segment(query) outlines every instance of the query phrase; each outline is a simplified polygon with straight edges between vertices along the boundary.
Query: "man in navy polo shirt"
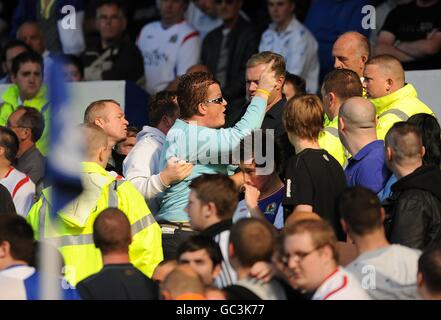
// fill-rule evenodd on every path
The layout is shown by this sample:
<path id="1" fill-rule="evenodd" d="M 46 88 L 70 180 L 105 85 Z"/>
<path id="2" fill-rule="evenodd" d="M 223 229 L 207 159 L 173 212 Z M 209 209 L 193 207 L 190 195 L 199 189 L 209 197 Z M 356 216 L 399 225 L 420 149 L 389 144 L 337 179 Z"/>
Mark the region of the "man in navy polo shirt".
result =
<path id="1" fill-rule="evenodd" d="M 391 174 L 387 168 L 385 162 L 384 140 L 377 140 L 376 127 L 376 114 L 374 105 L 366 99 L 359 97 L 354 97 L 347 100 L 342 106 L 339 111 L 339 121 L 338 126 L 340 139 L 345 148 L 353 155 L 349 160 L 346 168 L 345 173 L 349 187 L 362 186 L 371 189 L 374 193 L 379 193 L 384 187 Z"/>

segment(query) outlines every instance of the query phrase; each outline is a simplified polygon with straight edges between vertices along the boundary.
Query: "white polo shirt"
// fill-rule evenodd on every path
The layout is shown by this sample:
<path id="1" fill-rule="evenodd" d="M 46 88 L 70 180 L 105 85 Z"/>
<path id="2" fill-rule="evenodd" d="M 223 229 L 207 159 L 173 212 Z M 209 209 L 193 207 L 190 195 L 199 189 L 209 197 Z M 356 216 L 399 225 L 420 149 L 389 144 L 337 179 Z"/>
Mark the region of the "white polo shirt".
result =
<path id="1" fill-rule="evenodd" d="M 184 21 L 167 28 L 164 28 L 160 21 L 150 23 L 143 27 L 139 36 L 137 44 L 143 56 L 147 92 L 152 95 L 166 88 L 176 77 L 184 74 L 188 68 L 198 63 L 200 59 L 201 46 L 201 42 L 197 31 L 184 20 Z"/>
<path id="2" fill-rule="evenodd" d="M 318 44 L 314 37 L 309 30 L 294 17 L 284 32 L 277 32 L 275 24 L 273 22 L 262 35 L 259 47 L 259 52 L 266 51 L 271 51 L 282 55 L 286 61 L 286 70 L 291 73 L 302 77 L 306 82 L 306 90 L 311 93 L 316 93 L 318 89 L 319 67 L 318 48 Z"/>
<path id="3" fill-rule="evenodd" d="M 370 300 L 369 296 L 361 286 L 357 279 L 351 274 L 342 267 L 340 265 L 332 274 L 327 277 L 313 295 L 312 300 Z"/>
<path id="4" fill-rule="evenodd" d="M 28 176 L 16 169 L 12 167 L 10 169 L 2 179 L 0 179 L 0 183 L 6 187 L 10 193 L 14 203 L 17 213 L 25 218 L 34 202 L 35 189 L 35 185 Z"/>

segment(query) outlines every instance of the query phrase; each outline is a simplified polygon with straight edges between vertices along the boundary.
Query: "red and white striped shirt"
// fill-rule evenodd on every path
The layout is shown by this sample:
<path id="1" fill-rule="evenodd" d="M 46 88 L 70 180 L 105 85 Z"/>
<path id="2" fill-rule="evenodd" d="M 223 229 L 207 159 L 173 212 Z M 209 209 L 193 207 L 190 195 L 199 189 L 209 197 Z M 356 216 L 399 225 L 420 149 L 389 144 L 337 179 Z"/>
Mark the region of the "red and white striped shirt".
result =
<path id="1" fill-rule="evenodd" d="M 350 273 L 340 266 L 331 274 L 324 280 L 313 296 L 311 300 L 370 300 L 369 296 L 366 292 L 361 286 L 357 279 Z"/>
<path id="2" fill-rule="evenodd" d="M 6 187 L 10 193 L 12 197 L 17 213 L 25 218 L 34 202 L 35 188 L 35 184 L 31 181 L 29 177 L 15 168 L 11 167 L 10 169 L 0 181 L 0 183 Z"/>

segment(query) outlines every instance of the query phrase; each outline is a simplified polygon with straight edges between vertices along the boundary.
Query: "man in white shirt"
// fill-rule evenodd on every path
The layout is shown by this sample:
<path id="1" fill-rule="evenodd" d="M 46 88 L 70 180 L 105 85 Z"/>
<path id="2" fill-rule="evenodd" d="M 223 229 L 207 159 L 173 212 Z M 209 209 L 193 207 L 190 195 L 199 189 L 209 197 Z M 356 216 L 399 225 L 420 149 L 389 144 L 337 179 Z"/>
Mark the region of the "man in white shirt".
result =
<path id="1" fill-rule="evenodd" d="M 19 142 L 17 137 L 13 131 L 9 128 L 3 127 L 0 126 L 0 183 L 6 187 L 11 194 L 17 213 L 22 216 L 26 217 L 34 201 L 35 185 L 28 176 L 11 166 L 15 161 L 19 146 Z"/>
<path id="2" fill-rule="evenodd" d="M 186 73 L 187 69 L 199 62 L 201 47 L 200 39 L 197 31 L 184 20 L 184 14 L 188 4 L 188 0 L 160 0 L 160 10 L 161 20 L 156 22 L 149 23 L 142 29 L 138 39 L 138 46 L 144 58 L 144 67 L 146 83 L 146 90 L 151 95 L 165 89 L 177 77 Z"/>
<path id="3" fill-rule="evenodd" d="M 195 0 L 190 2 L 186 11 L 185 17 L 188 22 L 198 31 L 200 36 L 202 40 L 207 34 L 216 28 L 222 25 L 222 20 L 217 15 L 215 0 Z"/>
<path id="4" fill-rule="evenodd" d="M 168 132 L 179 116 L 179 108 L 175 100 L 176 96 L 169 92 L 163 91 L 156 94 L 153 98 L 149 107 L 149 121 L 151 126 L 144 126 L 141 132 L 139 132 L 136 138 L 137 141 L 134 147 L 127 156 L 123 163 L 123 173 L 127 180 L 131 181 L 136 188 L 144 197 L 148 203 L 149 209 L 154 213 L 158 212 L 161 198 L 160 194 L 172 184 L 179 181 L 191 174 L 192 164 L 186 163 L 177 163 L 172 160 L 168 164 L 161 172 L 159 169 L 161 152 Z"/>
<path id="5" fill-rule="evenodd" d="M 292 272 L 292 283 L 302 290 L 313 293 L 312 300 L 369 300 L 369 296 L 363 289 L 357 279 L 342 267 L 338 265 L 338 254 L 336 246 L 337 240 L 334 232 L 331 226 L 325 221 L 306 219 L 287 225 L 285 229 L 284 247 L 286 254 L 284 261 Z"/>
<path id="6" fill-rule="evenodd" d="M 306 88 L 308 92 L 316 93 L 318 89 L 319 66 L 318 51 L 318 45 L 316 40 L 307 28 L 297 20 L 294 14 L 295 5 L 294 0 L 268 0 L 268 9 L 272 23 L 262 35 L 259 47 L 259 52 L 266 51 L 270 51 L 281 54 L 286 59 L 286 70 L 301 77 L 306 80 Z"/>
<path id="7" fill-rule="evenodd" d="M 358 253 L 357 259 L 350 263 L 347 268 L 361 283 L 363 287 L 373 300 L 399 300 L 418 299 L 417 282 L 418 261 L 421 251 L 396 244 L 391 245 L 386 238 L 383 225 L 384 215 L 384 210 L 381 206 L 378 198 L 375 193 L 368 189 L 360 187 L 355 187 L 345 191 L 340 198 L 339 209 L 342 219 L 342 226 L 354 242 Z"/>

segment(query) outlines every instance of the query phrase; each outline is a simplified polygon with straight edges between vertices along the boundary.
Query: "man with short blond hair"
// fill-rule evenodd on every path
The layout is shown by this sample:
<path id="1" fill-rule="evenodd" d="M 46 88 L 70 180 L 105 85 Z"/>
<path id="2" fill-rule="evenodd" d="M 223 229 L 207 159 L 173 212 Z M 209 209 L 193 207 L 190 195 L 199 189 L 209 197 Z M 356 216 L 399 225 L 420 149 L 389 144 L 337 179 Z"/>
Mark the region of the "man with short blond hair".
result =
<path id="1" fill-rule="evenodd" d="M 403 67 L 398 59 L 389 55 L 379 55 L 369 60 L 366 64 L 364 72 L 364 80 L 363 85 L 366 90 L 367 96 L 375 106 L 378 119 L 377 128 L 378 139 L 384 139 L 388 131 L 396 121 L 405 121 L 414 114 L 423 113 L 434 115 L 433 111 L 426 105 L 418 99 L 417 92 L 413 85 L 405 82 L 405 76 Z"/>

